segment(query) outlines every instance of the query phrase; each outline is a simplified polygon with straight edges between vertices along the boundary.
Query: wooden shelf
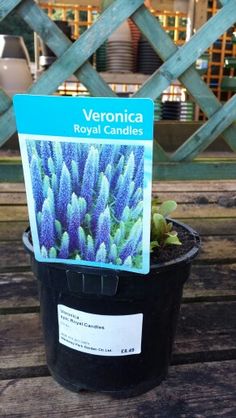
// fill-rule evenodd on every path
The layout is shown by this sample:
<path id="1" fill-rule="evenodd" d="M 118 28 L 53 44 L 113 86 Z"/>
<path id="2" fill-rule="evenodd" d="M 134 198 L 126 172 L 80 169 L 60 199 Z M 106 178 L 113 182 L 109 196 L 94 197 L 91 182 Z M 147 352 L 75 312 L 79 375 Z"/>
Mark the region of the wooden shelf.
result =
<path id="1" fill-rule="evenodd" d="M 99 74 L 107 83 L 112 84 L 143 84 L 150 76 L 151 75 L 146 75 L 139 73 L 116 73 L 100 72 Z"/>

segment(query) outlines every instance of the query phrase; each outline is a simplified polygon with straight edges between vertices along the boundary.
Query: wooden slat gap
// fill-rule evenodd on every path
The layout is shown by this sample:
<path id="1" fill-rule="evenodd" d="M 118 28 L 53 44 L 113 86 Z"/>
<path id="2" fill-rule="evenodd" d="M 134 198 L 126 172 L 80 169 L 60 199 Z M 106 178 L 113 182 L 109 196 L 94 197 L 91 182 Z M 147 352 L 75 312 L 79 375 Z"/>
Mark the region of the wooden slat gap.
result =
<path id="1" fill-rule="evenodd" d="M 22 314 L 39 313 L 40 311 L 40 307 L 38 306 L 25 306 L 20 307 L 12 307 L 0 308 L 0 315 L 10 315 L 8 314 L 15 315 Z"/>

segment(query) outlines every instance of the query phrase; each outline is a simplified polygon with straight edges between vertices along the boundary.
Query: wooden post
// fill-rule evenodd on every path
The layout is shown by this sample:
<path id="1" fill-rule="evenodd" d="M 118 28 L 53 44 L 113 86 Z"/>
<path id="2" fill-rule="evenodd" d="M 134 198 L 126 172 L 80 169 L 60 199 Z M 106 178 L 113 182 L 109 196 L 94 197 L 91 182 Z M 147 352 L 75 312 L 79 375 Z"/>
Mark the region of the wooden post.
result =
<path id="1" fill-rule="evenodd" d="M 206 0 L 196 0 L 195 3 L 194 18 L 193 22 L 193 26 L 195 33 L 207 20 L 207 13 L 208 1 Z"/>

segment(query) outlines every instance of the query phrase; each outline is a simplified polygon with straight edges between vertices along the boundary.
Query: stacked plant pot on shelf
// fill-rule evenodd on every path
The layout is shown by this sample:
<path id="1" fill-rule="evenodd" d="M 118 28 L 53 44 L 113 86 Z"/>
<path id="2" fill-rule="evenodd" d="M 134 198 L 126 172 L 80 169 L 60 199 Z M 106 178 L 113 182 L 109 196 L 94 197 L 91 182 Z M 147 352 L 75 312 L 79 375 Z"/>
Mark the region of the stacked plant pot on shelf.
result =
<path id="1" fill-rule="evenodd" d="M 162 103 L 161 112 L 161 118 L 164 120 L 171 120 L 188 121 L 192 121 L 194 118 L 194 103 L 189 101 L 166 101 Z"/>
<path id="2" fill-rule="evenodd" d="M 162 119 L 167 120 L 179 120 L 180 114 L 180 102 L 178 101 L 166 101 L 162 103 Z"/>
<path id="3" fill-rule="evenodd" d="M 138 52 L 138 47 L 141 36 L 141 32 L 140 31 L 133 21 L 130 19 L 128 19 L 128 23 L 130 28 L 131 33 L 132 45 L 134 56 L 133 71 L 136 72 L 137 72 Z"/>
<path id="4" fill-rule="evenodd" d="M 97 49 L 96 54 L 96 68 L 98 72 L 106 72 L 107 68 L 107 42 L 105 42 Z"/>
<path id="5" fill-rule="evenodd" d="M 181 101 L 180 104 L 180 111 L 179 120 L 182 121 L 189 121 L 189 122 L 194 120 L 195 108 L 195 103 L 194 103 L 190 101 Z"/>
<path id="6" fill-rule="evenodd" d="M 143 35 L 142 35 L 139 41 L 138 48 L 137 70 L 139 73 L 146 74 L 152 74 L 162 65 L 163 61 L 158 56 L 150 44 Z"/>
<path id="7" fill-rule="evenodd" d="M 30 69 L 30 59 L 28 51 L 22 37 L 13 35 L 1 34 L 0 37 L 0 86 L 10 97 L 17 93 L 21 93 L 26 91 L 33 82 L 33 80 Z"/>
<path id="8" fill-rule="evenodd" d="M 162 102 L 160 98 L 159 98 L 154 101 L 154 119 L 155 121 L 166 120 L 175 120 L 187 122 L 189 121 L 193 121 L 194 119 L 195 106 L 193 102 L 189 101 L 166 101 Z"/>
<path id="9" fill-rule="evenodd" d="M 134 66 L 134 54 L 132 44 L 132 40 L 131 33 L 129 25 L 127 21 L 126 21 L 108 38 L 107 47 L 107 71 L 117 73 L 128 73 L 133 72 Z"/>
<path id="10" fill-rule="evenodd" d="M 154 121 L 156 122 L 161 120 L 162 118 L 162 102 L 160 98 L 159 98 L 154 101 Z"/>

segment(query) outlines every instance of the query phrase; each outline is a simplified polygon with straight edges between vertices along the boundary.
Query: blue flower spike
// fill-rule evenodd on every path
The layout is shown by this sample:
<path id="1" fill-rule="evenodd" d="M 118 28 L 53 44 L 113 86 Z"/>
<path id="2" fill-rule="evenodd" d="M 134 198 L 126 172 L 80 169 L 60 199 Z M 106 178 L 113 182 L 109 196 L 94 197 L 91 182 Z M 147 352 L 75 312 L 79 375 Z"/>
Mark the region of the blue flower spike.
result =
<path id="1" fill-rule="evenodd" d="M 61 243 L 61 247 L 59 253 L 59 258 L 66 259 L 68 259 L 69 255 L 69 236 L 67 232 L 64 232 L 62 236 Z"/>
<path id="2" fill-rule="evenodd" d="M 104 243 L 101 243 L 98 250 L 97 249 L 96 258 L 96 262 L 101 262 L 105 263 L 106 261 L 107 254 L 106 247 Z"/>
<path id="3" fill-rule="evenodd" d="M 64 162 L 63 164 L 60 178 L 59 195 L 58 193 L 57 208 L 57 217 L 66 228 L 67 224 L 67 207 L 70 202 L 71 198 L 72 189 L 71 184 L 71 179 L 70 174 L 67 167 L 66 166 Z"/>
<path id="4" fill-rule="evenodd" d="M 44 201 L 43 190 L 43 183 L 42 178 L 39 161 L 37 157 L 33 154 L 31 161 L 30 167 L 32 183 L 32 186 L 34 198 L 36 212 L 37 212 L 42 209 L 43 199 Z"/>
<path id="5" fill-rule="evenodd" d="M 54 246 L 55 238 L 54 220 L 55 221 L 54 215 L 52 212 L 50 202 L 48 198 L 44 200 L 44 202 L 42 210 L 41 223 L 40 244 L 40 245 L 45 247 L 48 250 L 52 247 Z"/>

